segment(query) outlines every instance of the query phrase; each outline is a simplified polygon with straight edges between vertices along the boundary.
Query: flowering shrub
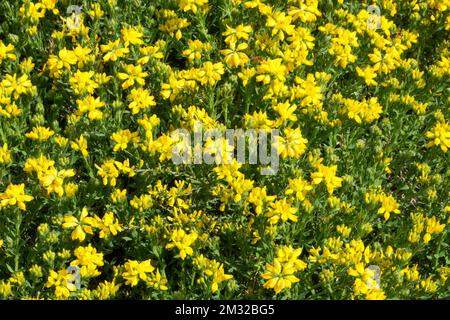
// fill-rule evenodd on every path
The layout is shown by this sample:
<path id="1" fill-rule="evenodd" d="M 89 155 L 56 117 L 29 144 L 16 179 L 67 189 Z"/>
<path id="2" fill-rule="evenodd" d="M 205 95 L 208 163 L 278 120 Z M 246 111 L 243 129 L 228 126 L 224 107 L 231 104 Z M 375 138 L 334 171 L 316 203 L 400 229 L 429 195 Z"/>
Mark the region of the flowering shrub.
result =
<path id="1" fill-rule="evenodd" d="M 7 299 L 212 299 L 365 299 L 448 298 L 450 294 L 450 151 L 450 0 L 365 1 L 279 0 L 141 0 L 119 1 L 20 0 L 0 2 L 0 297 Z M 181 138 L 170 133 L 180 128 L 195 132 L 198 122 L 203 128 L 223 131 L 237 128 L 280 131 L 273 144 L 280 159 L 277 173 L 261 175 L 262 163 L 173 163 L 172 155 Z M 232 155 L 235 151 L 225 139 L 208 139 L 198 147 L 217 160 L 220 150 Z M 376 4 L 381 14 L 377 17 L 366 9 Z"/>

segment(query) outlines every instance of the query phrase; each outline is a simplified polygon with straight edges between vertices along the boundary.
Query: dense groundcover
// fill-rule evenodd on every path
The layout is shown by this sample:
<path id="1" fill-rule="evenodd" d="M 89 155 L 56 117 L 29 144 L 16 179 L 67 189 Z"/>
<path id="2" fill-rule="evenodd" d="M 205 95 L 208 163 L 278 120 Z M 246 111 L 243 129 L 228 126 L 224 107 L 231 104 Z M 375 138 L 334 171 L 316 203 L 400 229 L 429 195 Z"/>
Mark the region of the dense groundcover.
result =
<path id="1" fill-rule="evenodd" d="M 0 5 L 0 297 L 7 299 L 372 299 L 443 298 L 450 297 L 450 165 L 450 86 L 450 0 L 319 1 L 315 0 L 141 0 L 119 1 L 5 0 Z M 268 164 L 220 160 L 221 156 L 236 151 L 224 137 L 210 137 L 188 150 L 181 164 L 171 158 L 183 137 L 175 129 L 198 133 L 197 125 L 223 133 L 227 129 L 280 132 L 272 142 L 280 165 L 268 175 L 260 170 Z M 198 149 L 218 162 L 191 161 Z M 247 148 L 256 143 L 247 136 Z"/>

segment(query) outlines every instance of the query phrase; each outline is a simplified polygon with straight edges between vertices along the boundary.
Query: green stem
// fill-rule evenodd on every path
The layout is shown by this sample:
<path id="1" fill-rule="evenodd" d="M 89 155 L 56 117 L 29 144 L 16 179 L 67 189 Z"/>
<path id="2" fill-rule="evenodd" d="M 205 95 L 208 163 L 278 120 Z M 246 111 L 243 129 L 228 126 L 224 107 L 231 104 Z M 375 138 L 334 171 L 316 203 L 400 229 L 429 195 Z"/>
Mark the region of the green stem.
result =
<path id="1" fill-rule="evenodd" d="M 445 230 L 441 235 L 439 240 L 435 256 L 434 267 L 435 270 L 438 267 L 439 261 L 440 256 L 439 255 L 441 248 L 442 242 L 443 244 L 444 237 L 446 233 Z"/>
<path id="2" fill-rule="evenodd" d="M 88 174 L 92 180 L 96 180 L 96 178 L 91 166 L 87 158 L 85 157 L 83 157 L 86 167 L 86 168 L 88 172 Z"/>
<path id="3" fill-rule="evenodd" d="M 20 249 L 20 229 L 22 220 L 22 216 L 19 210 L 17 210 L 16 213 L 15 233 L 15 249 L 14 266 L 14 270 L 18 272 L 19 267 Z"/>

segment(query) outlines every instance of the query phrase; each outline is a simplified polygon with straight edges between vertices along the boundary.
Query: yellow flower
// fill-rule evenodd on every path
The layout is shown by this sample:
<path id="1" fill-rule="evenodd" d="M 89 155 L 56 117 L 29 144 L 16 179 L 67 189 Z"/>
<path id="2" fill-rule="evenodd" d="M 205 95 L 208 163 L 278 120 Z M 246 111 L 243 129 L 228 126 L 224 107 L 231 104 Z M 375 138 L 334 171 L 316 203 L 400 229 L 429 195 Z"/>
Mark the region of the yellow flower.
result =
<path id="1" fill-rule="evenodd" d="M 116 184 L 116 180 L 120 173 L 113 160 L 108 160 L 100 166 L 96 165 L 95 165 L 98 170 L 98 175 L 100 175 L 103 179 L 103 184 L 107 186 L 108 182 L 109 182 L 111 186 L 115 186 Z"/>
<path id="2" fill-rule="evenodd" d="M 309 106 L 313 106 L 322 107 L 322 103 L 323 95 L 321 87 L 317 82 L 313 74 L 309 73 L 305 79 L 298 77 L 295 78 L 295 83 L 298 84 L 291 89 L 293 97 L 301 99 L 300 106 L 305 107 Z"/>
<path id="3" fill-rule="evenodd" d="M 198 238 L 198 234 L 194 231 L 188 235 L 183 229 L 177 229 L 172 232 L 171 237 L 171 242 L 166 245 L 166 249 L 171 249 L 175 247 L 180 251 L 180 256 L 183 261 L 187 256 L 193 255 L 193 250 L 191 246 L 196 240 Z"/>
<path id="4" fill-rule="evenodd" d="M 144 57 L 138 60 L 138 63 L 141 64 L 140 60 L 143 59 L 142 61 L 146 61 L 150 57 L 152 57 L 159 60 L 164 58 L 164 53 L 163 51 L 166 46 L 166 42 L 164 40 L 160 39 L 155 42 L 153 46 L 140 47 L 139 50 L 141 53 L 145 55 Z"/>
<path id="5" fill-rule="evenodd" d="M 321 17 L 323 15 L 318 8 L 319 2 L 318 0 L 311 0 L 307 1 L 299 1 L 290 7 L 288 13 L 293 19 L 293 21 L 300 19 L 303 23 L 312 22 L 316 21 L 317 17 Z M 338 0 L 338 3 L 342 4 L 344 0 Z"/>
<path id="6" fill-rule="evenodd" d="M 374 80 L 377 76 L 377 75 L 371 67 L 366 67 L 364 70 L 360 69 L 362 68 L 356 67 L 356 71 L 358 75 L 359 76 L 363 78 L 364 78 L 366 85 L 370 86 L 374 85 L 372 86 L 379 84 Z"/>
<path id="7" fill-rule="evenodd" d="M 358 101 L 351 99 L 347 99 L 339 97 L 336 97 L 336 99 L 344 104 L 347 110 L 347 115 L 350 119 L 354 119 L 357 123 L 361 124 L 363 120 L 369 124 L 380 117 L 380 114 L 383 112 L 382 107 L 378 102 L 377 98 L 373 97 L 368 100 Z"/>
<path id="8" fill-rule="evenodd" d="M 16 56 L 13 52 L 14 50 L 14 46 L 12 44 L 8 44 L 6 47 L 2 40 L 0 40 L 0 65 L 4 59 L 16 60 Z"/>
<path id="9" fill-rule="evenodd" d="M 28 79 L 28 75 L 25 74 L 17 78 L 17 74 L 9 75 L 11 74 L 6 74 L 4 78 L 1 82 L 1 86 L 5 91 L 9 95 L 13 94 L 15 100 L 17 100 L 22 94 L 33 93 L 36 89 L 32 84 L 31 80 Z"/>
<path id="10" fill-rule="evenodd" d="M 75 197 L 74 196 L 78 190 L 78 185 L 77 185 L 74 183 L 67 183 L 64 188 L 64 191 L 67 197 L 71 198 Z"/>
<path id="11" fill-rule="evenodd" d="M 436 217 L 434 216 L 430 218 L 426 218 L 425 224 L 426 224 L 425 232 L 426 232 L 423 238 L 424 243 L 428 243 L 431 239 L 432 238 L 432 234 L 437 234 L 442 233 L 446 225 L 444 224 L 440 224 Z"/>
<path id="12" fill-rule="evenodd" d="M 115 189 L 113 193 L 112 191 L 111 198 L 113 203 L 118 203 L 126 200 L 127 198 L 127 189 L 122 189 L 124 190 L 119 189 Z"/>
<path id="13" fill-rule="evenodd" d="M 147 281 L 148 284 L 154 288 L 159 290 L 164 291 L 168 290 L 168 285 L 167 287 L 168 282 L 166 278 L 161 276 L 159 269 L 156 269 L 156 272 L 149 275 L 149 279 Z"/>
<path id="14" fill-rule="evenodd" d="M 435 281 L 433 281 L 432 276 L 431 276 L 420 282 L 420 287 L 426 292 L 433 293 L 437 291 L 438 289 L 438 283 Z"/>
<path id="15" fill-rule="evenodd" d="M 152 197 L 151 196 L 147 194 L 144 194 L 138 197 L 136 196 L 130 201 L 130 205 L 134 208 L 139 210 L 139 212 L 143 212 L 143 211 L 152 207 L 153 205 Z"/>
<path id="16" fill-rule="evenodd" d="M 25 282 L 25 278 L 23 272 L 19 271 L 16 272 L 15 271 L 9 279 L 9 282 L 12 284 L 16 284 L 20 286 L 21 285 Z"/>
<path id="17" fill-rule="evenodd" d="M 96 276 L 100 274 L 96 267 L 103 266 L 104 262 L 103 261 L 103 253 L 97 253 L 97 250 L 89 244 L 87 247 L 79 247 L 74 250 L 74 254 L 77 259 L 73 260 L 70 265 L 73 266 L 81 266 L 80 271 L 81 276 L 91 277 Z"/>
<path id="18" fill-rule="evenodd" d="M 184 89 L 186 81 L 183 79 L 178 79 L 175 73 L 171 73 L 169 77 L 169 83 L 162 83 L 161 86 L 161 96 L 166 100 L 170 98 L 170 102 L 171 101 L 175 100 L 176 96 Z"/>
<path id="19" fill-rule="evenodd" d="M 111 61 L 115 61 L 119 58 L 129 53 L 129 51 L 128 47 L 120 47 L 120 39 L 115 40 L 117 41 L 112 41 L 108 42 L 108 44 L 100 46 L 102 53 L 107 53 L 103 56 L 103 60 L 104 62 Z"/>
<path id="20" fill-rule="evenodd" d="M 74 150 L 80 150 L 84 158 L 88 156 L 87 146 L 88 148 L 87 141 L 82 134 L 79 138 L 71 142 L 71 148 Z"/>
<path id="21" fill-rule="evenodd" d="M 24 189 L 25 185 L 23 183 L 18 185 L 9 184 L 4 193 L 0 193 L 0 207 L 12 206 L 16 205 L 20 210 L 24 211 L 26 210 L 26 206 L 25 202 L 29 202 L 34 199 L 34 197 L 26 194 Z"/>
<path id="22" fill-rule="evenodd" d="M 33 264 L 30 268 L 29 270 L 32 275 L 37 278 L 41 278 L 43 275 L 42 267 L 36 264 Z"/>
<path id="23" fill-rule="evenodd" d="M 280 154 L 282 158 L 292 157 L 298 159 L 300 155 L 304 153 L 306 149 L 306 145 L 309 141 L 303 137 L 300 128 L 290 129 L 292 128 L 287 128 L 283 130 L 285 137 L 277 136 L 276 135 L 274 145 L 277 149 L 279 155 Z"/>
<path id="24" fill-rule="evenodd" d="M 197 11 L 208 4 L 208 0 L 180 0 L 179 3 L 179 8 L 183 10 L 185 12 L 192 11 L 193 13 L 197 13 Z"/>
<path id="25" fill-rule="evenodd" d="M 42 185 L 42 186 L 46 188 L 48 194 L 54 192 L 60 197 L 62 197 L 64 193 L 63 184 L 65 177 L 72 177 L 75 175 L 75 171 L 72 169 L 65 170 L 67 169 L 58 170 L 53 167 L 45 171 L 38 172 L 38 178 Z"/>
<path id="26" fill-rule="evenodd" d="M 199 40 L 196 39 L 194 40 L 189 39 L 188 43 L 189 47 L 189 48 L 185 50 L 181 53 L 189 58 L 187 59 L 191 62 L 195 60 L 200 60 L 202 56 L 202 54 L 201 56 L 202 51 L 206 51 L 211 49 L 211 45 L 208 43 L 203 43 Z"/>
<path id="27" fill-rule="evenodd" d="M 31 21 L 35 23 L 45 16 L 45 12 L 46 12 L 44 5 L 41 3 L 36 3 L 30 2 L 25 4 L 24 4 L 20 7 L 19 11 L 22 17 L 27 17 L 31 19 Z"/>
<path id="28" fill-rule="evenodd" d="M 205 62 L 200 70 L 198 77 L 200 81 L 201 84 L 204 85 L 208 84 L 212 86 L 220 80 L 222 75 L 224 74 L 224 67 L 222 63 L 213 63 L 209 61 Z"/>
<path id="29" fill-rule="evenodd" d="M 435 124 L 435 125 L 430 131 L 426 132 L 426 137 L 430 139 L 431 139 L 431 141 L 427 143 L 427 147 L 436 146 L 440 146 L 441 150 L 445 153 L 447 152 L 450 147 L 450 124 L 443 122 L 439 122 Z"/>
<path id="30" fill-rule="evenodd" d="M 292 263 L 297 271 L 302 271 L 306 269 L 307 268 L 307 264 L 303 261 L 299 259 L 299 255 L 300 256 L 302 252 L 302 248 L 299 248 L 295 249 L 291 246 L 284 246 L 277 249 L 277 259 L 278 259 L 280 263 Z"/>
<path id="31" fill-rule="evenodd" d="M 268 271 L 261 275 L 262 279 L 269 280 L 264 284 L 264 288 L 273 288 L 276 294 L 280 293 L 282 290 L 291 288 L 293 284 L 300 280 L 294 276 L 296 269 L 292 263 L 288 262 L 283 264 L 276 258 L 272 264 L 266 264 L 266 270 Z"/>
<path id="32" fill-rule="evenodd" d="M 374 273 L 375 272 L 365 267 L 363 263 L 358 263 L 353 267 L 349 268 L 347 272 L 350 276 L 357 277 L 361 278 L 364 282 L 368 281 L 369 279 L 373 277 Z"/>
<path id="33" fill-rule="evenodd" d="M 65 269 L 57 271 L 51 270 L 46 283 L 45 287 L 49 288 L 51 287 L 55 287 L 55 294 L 56 298 L 61 299 L 67 299 L 72 291 L 76 291 L 76 286 L 71 282 L 73 275 L 68 273 Z"/>
<path id="34" fill-rule="evenodd" d="M 3 298 L 7 298 L 8 296 L 12 294 L 12 289 L 11 284 L 10 282 L 6 282 L 3 280 L 1 281 L 0 282 L 0 294 Z"/>
<path id="35" fill-rule="evenodd" d="M 60 78 L 62 74 L 62 70 L 64 66 L 63 62 L 58 58 L 58 56 L 50 54 L 46 63 L 44 67 L 44 70 L 48 70 L 50 76 L 54 78 Z"/>
<path id="36" fill-rule="evenodd" d="M 34 127 L 31 131 L 25 134 L 25 136 L 31 139 L 36 140 L 43 141 L 47 140 L 52 136 L 54 135 L 54 131 L 46 127 L 38 126 L 39 127 Z"/>
<path id="37" fill-rule="evenodd" d="M 407 267 L 401 270 L 400 269 L 400 274 L 402 277 L 406 277 L 409 281 L 414 281 L 419 279 L 420 275 L 418 269 L 417 270 L 418 265 L 415 265 L 412 267 L 407 266 Z"/>
<path id="38" fill-rule="evenodd" d="M 285 33 L 289 35 L 290 35 L 294 32 L 295 26 L 291 24 L 292 20 L 292 16 L 288 16 L 283 12 L 279 12 L 277 11 L 267 17 L 267 19 L 266 26 L 272 28 L 272 34 L 271 32 L 272 37 L 278 35 L 279 39 L 283 41 L 285 37 Z"/>
<path id="39" fill-rule="evenodd" d="M 273 110 L 275 110 L 280 116 L 279 122 L 278 123 L 282 124 L 287 121 L 291 121 L 293 122 L 297 121 L 297 116 L 293 113 L 297 110 L 297 106 L 293 104 L 291 105 L 288 101 L 284 103 L 279 103 L 273 106 Z"/>
<path id="40" fill-rule="evenodd" d="M 120 130 L 119 132 L 113 133 L 111 137 L 116 143 L 116 144 L 113 149 L 113 151 L 116 151 L 125 150 L 130 142 L 134 142 L 135 143 L 139 142 L 139 133 L 137 132 L 132 132 L 128 129 L 124 130 Z"/>
<path id="41" fill-rule="evenodd" d="M 127 97 L 131 102 L 128 106 L 128 108 L 132 110 L 132 114 L 136 114 L 140 112 L 140 110 L 142 110 L 147 108 L 151 106 L 155 106 L 156 104 L 152 95 L 150 95 L 149 91 L 143 88 L 139 88 L 135 89 L 132 89 Z"/>
<path id="42" fill-rule="evenodd" d="M 102 238 L 106 238 L 110 235 L 112 234 L 114 236 L 118 234 L 118 233 L 122 231 L 122 227 L 118 221 L 114 216 L 114 212 L 109 212 L 105 214 L 101 220 L 98 220 L 98 226 L 100 230 L 99 237 Z"/>
<path id="43" fill-rule="evenodd" d="M 64 222 L 61 226 L 65 229 L 71 229 L 75 228 L 71 234 L 72 240 L 79 240 L 80 242 L 84 241 L 85 237 L 86 237 L 86 233 L 93 235 L 93 230 L 92 228 L 96 226 L 96 222 L 94 218 L 88 216 L 88 211 L 86 207 L 84 207 L 81 212 L 79 221 L 76 217 L 67 214 L 64 218 Z"/>
<path id="44" fill-rule="evenodd" d="M 230 49 L 224 49 L 219 52 L 223 55 L 224 55 L 224 60 L 227 65 L 231 67 L 237 67 L 245 65 L 249 60 L 249 58 L 243 51 L 247 49 L 248 48 L 248 44 L 246 43 L 242 43 L 236 46 L 236 44 L 232 44 L 230 45 Z"/>
<path id="45" fill-rule="evenodd" d="M 336 176 L 337 169 L 337 165 L 330 166 L 326 166 L 322 164 L 317 164 L 317 171 L 311 174 L 311 179 L 312 177 L 313 184 L 319 184 L 323 181 L 326 185 L 328 193 L 332 194 L 336 188 L 341 187 L 342 183 L 342 178 Z"/>
<path id="46" fill-rule="evenodd" d="M 241 72 L 238 73 L 238 77 L 242 80 L 242 83 L 244 87 L 247 86 L 248 82 L 251 78 L 253 78 L 256 73 L 256 72 L 255 68 L 243 68 L 242 67 Z"/>
<path id="47" fill-rule="evenodd" d="M 337 232 L 341 234 L 343 238 L 345 238 L 349 236 L 351 231 L 351 228 L 346 226 L 347 225 L 341 224 L 343 225 L 338 225 L 336 228 Z"/>
<path id="48" fill-rule="evenodd" d="M 131 64 L 127 64 L 125 68 L 126 73 L 118 73 L 117 76 L 120 80 L 125 80 L 122 85 L 122 88 L 126 89 L 134 85 L 135 81 L 137 84 L 142 85 L 146 84 L 144 79 L 148 74 L 147 72 L 143 72 L 141 66 L 139 65 L 135 66 Z"/>
<path id="49" fill-rule="evenodd" d="M 74 52 L 65 48 L 64 48 L 59 51 L 58 56 L 62 63 L 64 67 L 64 68 L 69 69 L 70 67 L 70 65 L 72 65 L 76 64 L 78 60 L 77 57 Z"/>
<path id="50" fill-rule="evenodd" d="M 88 113 L 88 116 L 90 120 L 98 120 L 102 119 L 103 115 L 102 111 L 97 110 L 105 105 L 105 103 L 101 101 L 99 97 L 95 98 L 90 95 L 81 100 L 80 99 L 76 100 L 78 106 L 78 110 L 81 114 Z"/>
<path id="51" fill-rule="evenodd" d="M 369 59 L 374 63 L 373 70 L 378 73 L 388 74 L 388 73 L 396 68 L 400 63 L 400 59 L 399 52 L 394 48 L 390 48 L 386 50 L 385 55 L 379 50 L 375 48 L 373 54 L 369 54 Z"/>
<path id="52" fill-rule="evenodd" d="M 223 269 L 223 264 L 220 264 L 213 272 L 213 279 L 211 287 L 212 294 L 218 291 L 219 287 L 219 285 L 221 282 L 229 280 L 233 278 L 233 276 L 229 274 L 225 274 L 224 267 Z"/>
<path id="53" fill-rule="evenodd" d="M 32 59 L 30 56 L 29 58 L 25 58 L 20 64 L 20 69 L 23 73 L 28 74 L 30 74 L 33 70 L 35 65 L 32 61 Z"/>
<path id="54" fill-rule="evenodd" d="M 46 158 L 46 157 L 42 155 L 37 158 L 28 158 L 25 163 L 24 170 L 26 172 L 31 172 L 35 171 L 42 186 L 46 189 L 48 194 L 54 192 L 60 197 L 64 196 L 64 192 L 63 183 L 65 178 L 72 177 L 75 175 L 75 171 L 72 169 L 67 170 L 65 169 L 61 170 L 57 170 L 54 166 L 55 162 Z"/>
<path id="55" fill-rule="evenodd" d="M 254 129 L 260 129 L 269 130 L 274 126 L 274 122 L 272 120 L 268 119 L 267 113 L 262 111 L 258 112 L 255 111 L 252 115 L 246 114 L 244 117 L 245 122 L 246 126 L 247 126 Z"/>
<path id="56" fill-rule="evenodd" d="M 284 198 L 270 204 L 270 207 L 267 212 L 267 216 L 269 217 L 269 224 L 275 224 L 279 222 L 279 220 L 285 222 L 289 220 L 296 222 L 299 218 L 296 216 L 297 210 L 295 207 L 291 207 L 291 203 L 286 200 L 288 199 Z"/>
<path id="57" fill-rule="evenodd" d="M 226 37 L 224 41 L 230 46 L 236 44 L 239 39 L 244 39 L 246 42 L 249 38 L 249 34 L 253 31 L 253 29 L 251 25 L 241 25 L 243 24 L 239 25 L 234 28 L 232 28 L 227 25 L 226 27 L 226 31 L 221 34 Z"/>
<path id="58" fill-rule="evenodd" d="M 275 196 L 271 196 L 267 195 L 267 192 L 266 187 L 261 188 L 259 187 L 255 187 L 250 192 L 246 201 L 256 206 L 255 211 L 257 215 L 261 214 L 263 209 L 264 204 L 272 201 L 277 197 Z"/>
<path id="59" fill-rule="evenodd" d="M 269 84 L 273 80 L 278 80 L 284 83 L 285 77 L 287 70 L 286 66 L 282 64 L 283 61 L 280 57 L 275 59 L 269 59 L 262 61 L 260 65 L 256 69 L 258 75 L 256 77 L 256 81 L 265 84 Z"/>
<path id="60" fill-rule="evenodd" d="M 289 188 L 284 192 L 288 195 L 291 194 L 295 194 L 295 196 L 298 200 L 303 201 L 310 190 L 312 190 L 312 186 L 306 181 L 299 177 L 300 178 L 293 179 L 289 179 Z"/>
<path id="61" fill-rule="evenodd" d="M 91 4 L 91 10 L 88 11 L 89 15 L 90 15 L 96 18 L 100 18 L 103 17 L 104 13 L 104 11 L 102 9 L 100 4 L 98 3 L 95 3 Z"/>
<path id="62" fill-rule="evenodd" d="M 133 287 L 137 285 L 140 280 L 146 281 L 149 276 L 148 274 L 154 271 L 155 268 L 151 265 L 151 260 L 149 259 L 144 261 L 140 262 L 134 260 L 130 260 L 125 263 L 124 266 L 125 271 L 122 273 L 122 277 L 126 280 L 126 284 Z"/>
<path id="63" fill-rule="evenodd" d="M 95 81 L 100 85 L 108 83 L 112 78 L 112 76 L 109 76 L 105 73 L 96 73 L 95 76 Z"/>
<path id="64" fill-rule="evenodd" d="M 185 18 L 181 18 L 175 17 L 167 20 L 165 24 L 159 26 L 159 30 L 169 33 L 170 37 L 174 37 L 178 40 L 180 40 L 182 36 L 182 34 L 181 30 L 186 27 L 190 25 L 190 22 Z"/>
<path id="65" fill-rule="evenodd" d="M 399 205 L 395 199 L 392 195 L 387 196 L 384 194 L 380 194 L 378 197 L 378 201 L 381 202 L 381 206 L 376 213 L 380 214 L 384 214 L 384 217 L 386 221 L 390 218 L 390 213 L 393 213 L 400 214 Z"/>
<path id="66" fill-rule="evenodd" d="M 79 95 L 86 93 L 93 94 L 94 90 L 99 87 L 98 86 L 98 85 L 94 80 L 90 79 L 96 74 L 92 71 L 84 72 L 79 71 L 78 69 L 74 75 L 70 77 L 69 81 L 71 84 L 72 88 L 76 94 L 81 94 Z"/>
<path id="67" fill-rule="evenodd" d="M 5 142 L 0 150 L 0 164 L 7 164 L 11 162 L 11 150 L 8 149 L 8 146 Z"/>
<path id="68" fill-rule="evenodd" d="M 225 281 L 229 280 L 233 278 L 233 276 L 229 274 L 225 274 L 224 268 L 222 264 L 215 260 L 211 260 L 201 255 L 194 259 L 193 263 L 196 267 L 200 268 L 203 272 L 204 278 L 201 278 L 197 281 L 200 283 L 205 283 L 205 278 L 210 278 L 212 281 L 211 288 L 211 292 L 213 293 L 217 292 L 219 288 L 219 284 Z"/>
<path id="69" fill-rule="evenodd" d="M 141 38 L 143 37 L 143 33 L 138 31 L 136 27 L 130 27 L 128 28 L 122 28 L 121 31 L 125 47 L 127 47 L 130 43 L 134 45 L 139 45 L 144 43 L 142 39 Z"/>
<path id="70" fill-rule="evenodd" d="M 54 137 L 54 141 L 59 145 L 57 146 L 64 147 L 65 147 L 69 141 L 68 139 L 60 135 L 55 135 Z"/>
<path id="71" fill-rule="evenodd" d="M 114 281 L 108 282 L 110 281 L 105 281 L 99 284 L 97 288 L 94 292 L 95 296 L 99 298 L 97 299 L 103 300 L 110 299 L 108 298 L 114 297 L 114 296 L 118 291 L 121 286 L 121 284 L 117 284 L 115 283 L 115 279 L 112 280 Z"/>

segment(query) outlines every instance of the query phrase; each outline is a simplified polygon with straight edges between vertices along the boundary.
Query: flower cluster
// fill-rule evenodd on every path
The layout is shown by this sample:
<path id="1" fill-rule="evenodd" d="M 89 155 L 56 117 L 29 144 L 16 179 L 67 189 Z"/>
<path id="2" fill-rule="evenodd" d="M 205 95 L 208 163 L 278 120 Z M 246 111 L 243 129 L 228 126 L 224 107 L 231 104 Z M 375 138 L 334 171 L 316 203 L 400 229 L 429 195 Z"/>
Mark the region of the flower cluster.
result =
<path id="1" fill-rule="evenodd" d="M 79 10 L 68 10 L 66 0 L 19 0 L 0 3 L 0 299 L 333 299 L 449 298 L 450 150 L 450 5 L 448 0 L 377 1 L 273 0 L 227 0 L 79 1 Z M 204 129 L 222 132 L 240 129 L 259 133 L 272 130 L 280 133 L 267 145 L 279 159 L 279 170 L 273 175 L 260 174 L 268 165 L 262 162 L 246 163 L 233 159 L 240 152 L 224 138 L 210 137 L 188 149 L 177 129 L 197 133 Z M 374 18 L 366 7 L 378 5 L 382 16 Z M 172 156 L 178 151 L 187 153 L 186 159 L 176 164 Z M 250 147 L 258 143 L 248 135 L 237 137 Z M 197 152 L 216 160 L 209 164 L 196 160 Z"/>

